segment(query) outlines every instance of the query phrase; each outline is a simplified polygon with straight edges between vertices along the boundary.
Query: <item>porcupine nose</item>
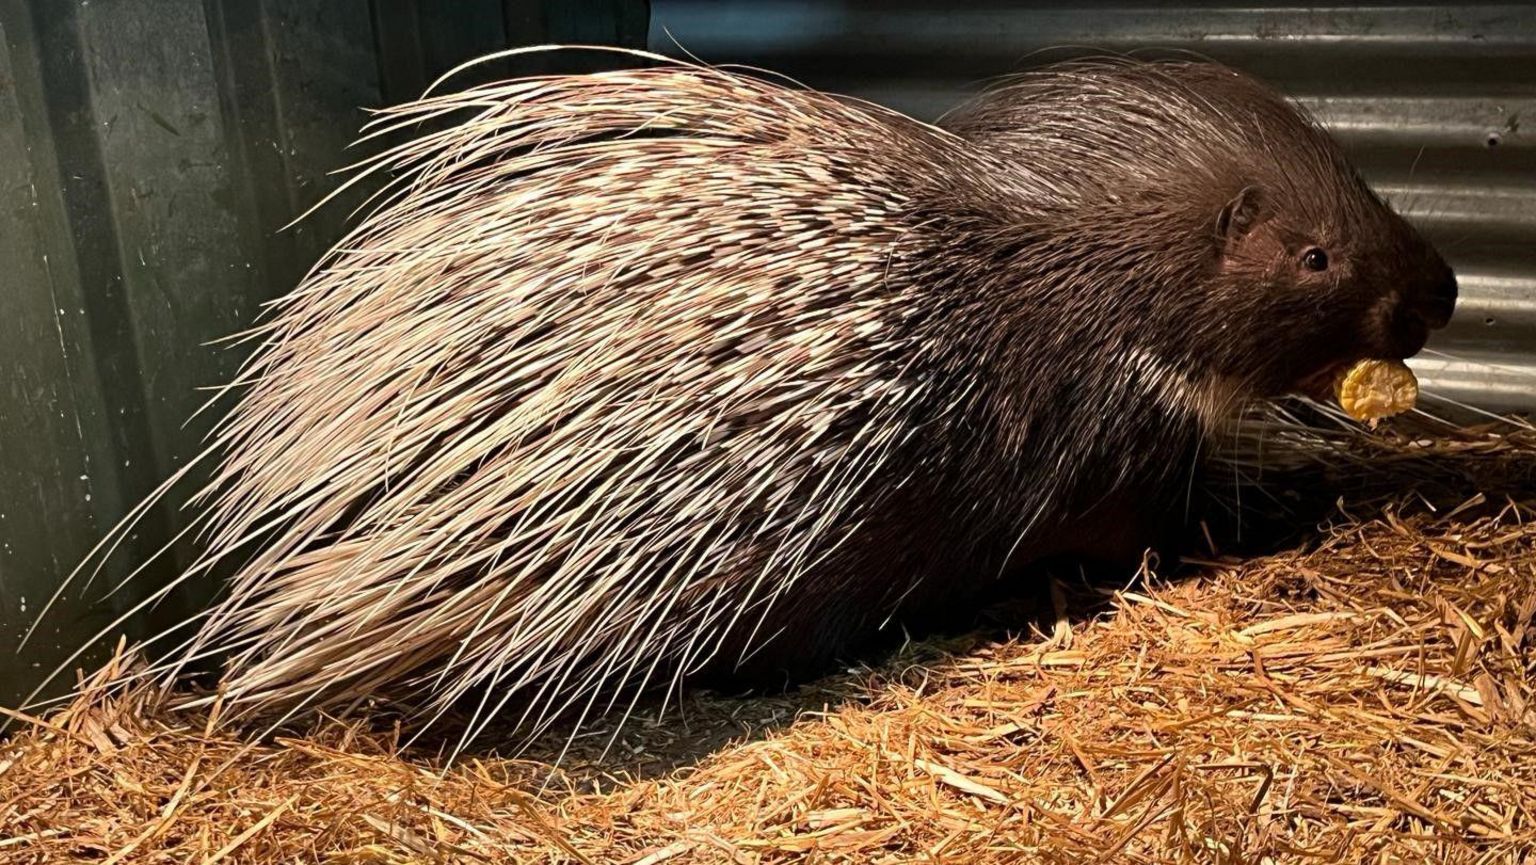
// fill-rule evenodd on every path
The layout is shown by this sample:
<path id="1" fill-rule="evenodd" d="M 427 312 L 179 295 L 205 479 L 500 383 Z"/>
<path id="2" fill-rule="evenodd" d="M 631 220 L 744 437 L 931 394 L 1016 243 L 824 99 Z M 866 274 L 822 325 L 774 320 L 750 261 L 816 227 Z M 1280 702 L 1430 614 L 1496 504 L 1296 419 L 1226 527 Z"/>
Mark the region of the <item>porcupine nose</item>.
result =
<path id="1" fill-rule="evenodd" d="M 1417 354 L 1427 342 L 1430 332 L 1445 327 L 1452 316 L 1458 292 L 1458 286 L 1453 272 L 1442 263 L 1430 269 L 1431 277 L 1418 283 L 1417 289 L 1405 296 L 1394 312 L 1391 330 L 1391 354 L 1396 357 L 1406 358 Z"/>
<path id="2" fill-rule="evenodd" d="M 1429 329 L 1438 329 L 1444 327 L 1449 321 L 1453 313 L 1458 295 L 1458 285 L 1453 271 L 1446 266 L 1437 280 L 1433 282 L 1416 312 Z"/>

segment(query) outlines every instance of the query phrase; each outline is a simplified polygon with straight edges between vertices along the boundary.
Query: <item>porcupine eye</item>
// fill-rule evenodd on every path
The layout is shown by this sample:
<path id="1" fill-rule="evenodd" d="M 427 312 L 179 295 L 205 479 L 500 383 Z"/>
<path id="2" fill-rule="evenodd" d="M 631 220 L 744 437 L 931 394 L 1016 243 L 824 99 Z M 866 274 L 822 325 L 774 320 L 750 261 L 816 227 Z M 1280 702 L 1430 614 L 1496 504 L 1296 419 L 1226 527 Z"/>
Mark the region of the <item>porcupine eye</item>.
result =
<path id="1" fill-rule="evenodd" d="M 1326 252 L 1320 248 L 1316 247 L 1311 247 L 1303 252 L 1301 261 L 1308 270 L 1315 272 L 1321 272 L 1328 268 L 1328 257 Z"/>

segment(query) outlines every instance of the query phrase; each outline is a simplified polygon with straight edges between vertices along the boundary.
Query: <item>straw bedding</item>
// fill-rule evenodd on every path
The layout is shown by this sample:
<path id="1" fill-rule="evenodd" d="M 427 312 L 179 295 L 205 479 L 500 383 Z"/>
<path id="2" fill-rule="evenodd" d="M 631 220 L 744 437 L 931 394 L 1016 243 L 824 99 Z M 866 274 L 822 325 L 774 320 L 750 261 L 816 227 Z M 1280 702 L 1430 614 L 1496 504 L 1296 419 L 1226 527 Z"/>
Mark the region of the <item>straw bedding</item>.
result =
<path id="1" fill-rule="evenodd" d="M 1310 539 L 1285 552 L 1241 560 L 1214 555 L 1177 579 L 1150 572 L 1124 590 L 1066 580 L 1057 584 L 1056 612 L 1033 634 L 913 646 L 879 668 L 854 671 L 772 699 L 690 698 L 680 714 L 632 721 L 602 756 L 606 730 L 580 737 L 552 770 L 558 750 L 508 760 L 483 753 L 443 769 L 429 750 L 400 750 L 400 734 L 386 725 L 321 719 L 305 729 L 253 744 L 199 716 L 155 711 L 144 694 L 90 693 L 47 718 L 30 717 L 0 750 L 0 862 L 670 862 L 1414 862 L 1519 863 L 1536 842 L 1536 491 L 1504 466 L 1512 496 L 1464 489 L 1461 503 L 1418 490 L 1365 502 L 1356 496 Z M 1470 438 L 1439 453 L 1471 461 L 1489 453 Z"/>

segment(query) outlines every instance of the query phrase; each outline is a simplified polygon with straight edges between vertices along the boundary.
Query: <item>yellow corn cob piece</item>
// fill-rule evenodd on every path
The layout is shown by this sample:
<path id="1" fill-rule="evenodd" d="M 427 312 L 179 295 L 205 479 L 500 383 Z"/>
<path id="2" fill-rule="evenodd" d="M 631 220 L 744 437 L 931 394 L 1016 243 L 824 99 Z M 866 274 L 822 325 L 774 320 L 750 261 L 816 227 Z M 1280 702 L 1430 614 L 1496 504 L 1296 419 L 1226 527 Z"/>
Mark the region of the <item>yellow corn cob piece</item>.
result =
<path id="1" fill-rule="evenodd" d="M 1412 371 L 1400 360 L 1362 360 L 1338 376 L 1333 387 L 1340 406 L 1351 417 L 1374 426 L 1379 419 L 1409 411 L 1415 405 L 1418 395 L 1418 383 Z"/>

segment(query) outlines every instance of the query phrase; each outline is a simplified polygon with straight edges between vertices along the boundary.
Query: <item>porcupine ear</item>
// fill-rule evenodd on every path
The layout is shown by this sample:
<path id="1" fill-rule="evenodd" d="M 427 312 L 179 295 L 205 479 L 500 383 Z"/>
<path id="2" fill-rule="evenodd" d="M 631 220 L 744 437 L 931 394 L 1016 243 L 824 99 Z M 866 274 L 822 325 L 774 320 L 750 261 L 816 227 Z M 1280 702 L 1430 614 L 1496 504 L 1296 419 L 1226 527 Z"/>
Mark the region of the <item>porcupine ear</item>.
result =
<path id="1" fill-rule="evenodd" d="M 1245 236 L 1260 221 L 1265 201 L 1263 192 L 1258 186 L 1245 186 L 1231 201 L 1224 206 L 1217 218 L 1217 231 L 1219 236 L 1229 242 Z"/>

